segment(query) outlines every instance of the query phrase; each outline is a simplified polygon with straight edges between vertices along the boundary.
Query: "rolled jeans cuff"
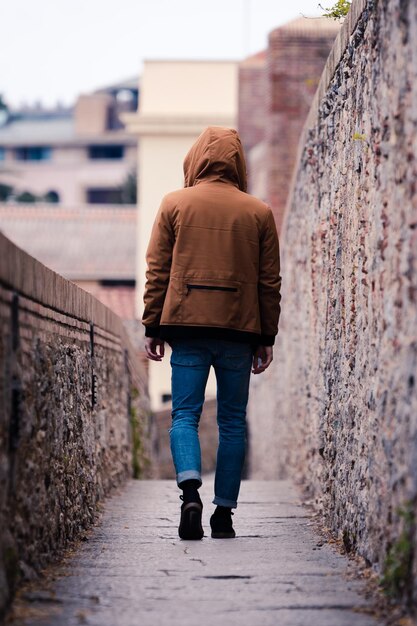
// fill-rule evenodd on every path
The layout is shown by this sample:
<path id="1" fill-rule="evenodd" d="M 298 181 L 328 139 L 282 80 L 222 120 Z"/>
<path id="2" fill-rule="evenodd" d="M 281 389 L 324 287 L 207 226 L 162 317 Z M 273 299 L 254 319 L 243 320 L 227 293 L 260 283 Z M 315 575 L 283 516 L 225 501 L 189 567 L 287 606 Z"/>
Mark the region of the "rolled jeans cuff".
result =
<path id="1" fill-rule="evenodd" d="M 237 501 L 229 500 L 215 496 L 215 497 L 212 502 L 216 505 L 219 506 L 230 508 L 237 508 Z"/>
<path id="2" fill-rule="evenodd" d="M 181 483 L 187 480 L 194 479 L 194 480 L 198 480 L 200 483 L 200 487 L 202 484 L 201 475 L 199 471 L 195 470 L 186 470 L 177 474 L 176 478 L 177 480 L 177 484 L 179 487 Z"/>

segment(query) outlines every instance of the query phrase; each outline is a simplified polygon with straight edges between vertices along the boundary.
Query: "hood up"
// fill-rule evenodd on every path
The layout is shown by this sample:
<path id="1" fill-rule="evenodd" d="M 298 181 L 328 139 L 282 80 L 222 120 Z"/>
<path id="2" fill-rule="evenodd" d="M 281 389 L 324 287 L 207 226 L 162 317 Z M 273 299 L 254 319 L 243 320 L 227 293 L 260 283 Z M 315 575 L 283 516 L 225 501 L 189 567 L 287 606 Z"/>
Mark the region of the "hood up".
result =
<path id="1" fill-rule="evenodd" d="M 184 187 L 190 187 L 204 180 L 229 182 L 235 185 L 242 191 L 247 192 L 247 179 L 245 159 L 240 139 L 235 129 L 212 126 L 205 129 L 190 149 L 184 160 Z"/>

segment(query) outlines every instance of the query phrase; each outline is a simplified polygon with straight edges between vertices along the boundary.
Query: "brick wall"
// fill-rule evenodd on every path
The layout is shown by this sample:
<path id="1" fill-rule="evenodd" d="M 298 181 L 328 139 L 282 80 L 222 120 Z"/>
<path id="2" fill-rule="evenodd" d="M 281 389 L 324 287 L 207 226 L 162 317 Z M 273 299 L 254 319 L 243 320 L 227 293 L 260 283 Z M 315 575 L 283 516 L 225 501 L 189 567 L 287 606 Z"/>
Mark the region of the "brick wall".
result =
<path id="1" fill-rule="evenodd" d="M 273 368 L 253 383 L 250 410 L 252 429 L 251 468 L 254 478 L 293 475 L 302 482 L 312 501 L 322 510 L 327 525 L 343 540 L 347 549 L 359 552 L 384 576 L 390 590 L 415 603 L 417 597 L 416 520 L 417 492 L 417 405 L 416 382 L 417 354 L 417 205 L 416 201 L 417 159 L 417 5 L 411 2 L 355 0 L 327 63 L 301 139 L 298 164 L 281 238 L 283 277 L 282 317 Z"/>
<path id="2" fill-rule="evenodd" d="M 2 411 L 0 428 L 0 614 L 8 603 L 18 581 L 23 577 L 31 577 L 94 520 L 98 502 L 115 487 L 132 475 L 132 455 L 137 473 L 152 476 L 152 443 L 154 438 L 148 405 L 144 372 L 120 319 L 86 292 L 56 274 L 22 251 L 0 234 L 0 400 Z"/>
<path id="3" fill-rule="evenodd" d="M 250 192 L 267 202 L 273 209 L 278 229 L 280 231 L 292 173 L 295 164 L 298 140 L 323 68 L 339 27 L 338 23 L 322 18 L 299 18 L 270 32 L 267 50 L 251 57 L 241 63 L 239 71 L 239 105 L 238 126 L 243 145 L 247 156 Z"/>
<path id="4" fill-rule="evenodd" d="M 268 94 L 268 122 L 266 136 L 268 146 L 267 163 L 267 200 L 274 212 L 278 230 L 280 233 L 292 174 L 296 159 L 299 138 L 325 63 L 339 28 L 338 24 L 325 18 L 314 19 L 299 18 L 288 24 L 276 29 L 270 33 L 267 52 Z"/>
<path id="5" fill-rule="evenodd" d="M 244 60 L 239 66 L 238 122 L 239 132 L 246 155 L 255 146 L 264 140 L 267 121 L 267 101 L 266 97 L 267 87 L 266 58 L 266 51 L 263 51 Z"/>

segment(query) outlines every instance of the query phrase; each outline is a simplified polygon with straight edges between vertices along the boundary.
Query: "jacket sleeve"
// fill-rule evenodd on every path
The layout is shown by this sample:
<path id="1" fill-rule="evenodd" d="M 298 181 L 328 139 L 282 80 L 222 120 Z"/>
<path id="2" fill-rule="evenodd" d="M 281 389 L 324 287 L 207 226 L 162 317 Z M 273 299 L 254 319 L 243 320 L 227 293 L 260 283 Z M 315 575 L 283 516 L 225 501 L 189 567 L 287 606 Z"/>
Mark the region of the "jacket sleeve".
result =
<path id="1" fill-rule="evenodd" d="M 144 310 L 142 321 L 145 327 L 145 335 L 148 337 L 158 337 L 161 316 L 163 308 L 171 271 L 172 254 L 175 238 L 169 216 L 168 203 L 164 197 L 154 222 L 149 243 L 146 254 L 147 269 L 144 296 Z"/>
<path id="2" fill-rule="evenodd" d="M 258 290 L 261 324 L 261 337 L 260 341 L 261 345 L 273 345 L 278 331 L 278 326 L 281 309 L 281 286 L 279 241 L 275 221 L 271 210 L 269 209 L 261 232 L 260 243 L 260 257 Z"/>

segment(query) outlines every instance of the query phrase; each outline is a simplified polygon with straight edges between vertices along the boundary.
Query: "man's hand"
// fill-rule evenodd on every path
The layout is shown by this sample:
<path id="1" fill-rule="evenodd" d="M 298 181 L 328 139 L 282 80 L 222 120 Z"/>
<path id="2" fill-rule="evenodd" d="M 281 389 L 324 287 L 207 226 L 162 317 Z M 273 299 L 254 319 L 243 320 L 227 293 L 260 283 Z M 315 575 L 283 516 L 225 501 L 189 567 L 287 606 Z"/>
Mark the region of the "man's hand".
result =
<path id="1" fill-rule="evenodd" d="M 253 366 L 252 373 L 259 374 L 263 372 L 268 368 L 271 363 L 273 359 L 273 346 L 259 346 L 254 354 L 253 359 Z"/>
<path id="2" fill-rule="evenodd" d="M 158 361 L 162 361 L 165 352 L 164 345 L 164 341 L 158 338 L 150 337 L 145 337 L 145 349 L 147 354 L 147 358 L 151 360 Z M 157 351 L 159 346 L 159 352 Z"/>

